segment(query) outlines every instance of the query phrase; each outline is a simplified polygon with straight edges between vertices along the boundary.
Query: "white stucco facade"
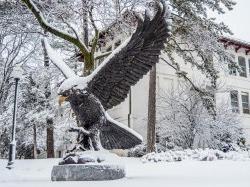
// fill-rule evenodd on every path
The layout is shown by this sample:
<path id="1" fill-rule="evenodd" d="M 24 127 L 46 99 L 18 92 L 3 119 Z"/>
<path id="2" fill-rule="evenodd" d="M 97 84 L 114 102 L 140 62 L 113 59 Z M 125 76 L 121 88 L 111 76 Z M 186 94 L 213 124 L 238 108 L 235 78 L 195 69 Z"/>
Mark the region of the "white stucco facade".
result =
<path id="1" fill-rule="evenodd" d="M 218 105 L 222 102 L 228 104 L 228 107 L 232 107 L 231 106 L 230 90 L 235 90 L 238 94 L 238 106 L 239 108 L 238 115 L 241 121 L 245 134 L 246 134 L 247 144 L 250 144 L 250 113 L 243 113 L 242 102 L 241 94 L 247 94 L 249 103 L 250 101 L 250 55 L 245 47 L 235 49 L 236 45 L 231 44 L 228 49 L 235 57 L 236 63 L 238 60 L 238 56 L 244 57 L 246 66 L 246 77 L 240 76 L 238 72 L 234 75 L 230 75 L 229 72 L 228 65 L 220 61 L 221 68 L 220 77 L 218 81 L 219 85 L 219 90 L 216 94 L 216 104 Z M 149 73 L 135 85 L 131 90 L 131 96 L 118 106 L 110 110 L 109 112 L 114 119 L 126 125 L 130 124 L 130 126 L 132 128 L 142 135 L 146 141 L 147 121 L 149 78 Z M 175 70 L 165 63 L 161 61 L 157 65 L 156 69 L 157 71 L 157 92 L 162 89 L 163 90 L 167 90 L 178 87 L 179 82 L 184 80 L 176 76 Z M 201 73 L 195 69 L 188 65 L 182 65 L 181 69 L 187 72 L 189 77 L 196 83 L 201 84 L 207 81 Z M 176 56 L 176 60 L 180 64 L 184 64 L 183 60 Z M 130 123 L 129 122 L 129 115 L 131 112 L 130 119 Z M 250 107 L 250 105 L 248 102 L 248 107 Z M 250 44 L 248 46 L 250 49 Z"/>

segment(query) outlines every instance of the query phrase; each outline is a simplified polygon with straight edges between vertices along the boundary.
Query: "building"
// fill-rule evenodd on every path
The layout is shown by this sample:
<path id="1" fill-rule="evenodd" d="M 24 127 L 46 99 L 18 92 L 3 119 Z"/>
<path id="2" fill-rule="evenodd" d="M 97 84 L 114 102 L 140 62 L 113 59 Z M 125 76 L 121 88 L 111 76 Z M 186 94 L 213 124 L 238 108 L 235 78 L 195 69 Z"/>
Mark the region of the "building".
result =
<path id="1" fill-rule="evenodd" d="M 242 70 L 239 73 L 236 68 L 222 62 L 221 63 L 224 68 L 224 70 L 220 72 L 220 77 L 218 82 L 223 85 L 223 90 L 215 94 L 216 103 L 221 103 L 219 102 L 227 103 L 229 108 L 231 108 L 233 112 L 237 113 L 242 123 L 246 136 L 247 144 L 250 144 L 250 106 L 249 102 L 250 86 L 250 43 L 245 42 L 235 39 L 223 37 L 221 40 L 227 50 L 234 56 L 235 60 Z M 149 73 L 132 88 L 127 99 L 124 102 L 110 110 L 109 112 L 114 119 L 132 128 L 138 132 L 146 139 L 148 100 Z M 157 76 L 157 93 L 161 90 L 175 89 L 183 80 L 176 75 L 176 71 L 164 62 L 160 61 L 156 66 Z M 184 65 L 180 68 L 188 73 L 189 77 L 193 80 L 205 81 L 204 76 L 199 71 L 194 69 L 189 65 Z M 116 43 L 121 43 L 121 37 L 118 37 L 106 43 L 107 48 L 111 50 L 117 47 Z M 184 61 L 180 57 L 176 56 L 176 61 Z M 184 62 L 179 64 L 185 64 Z"/>

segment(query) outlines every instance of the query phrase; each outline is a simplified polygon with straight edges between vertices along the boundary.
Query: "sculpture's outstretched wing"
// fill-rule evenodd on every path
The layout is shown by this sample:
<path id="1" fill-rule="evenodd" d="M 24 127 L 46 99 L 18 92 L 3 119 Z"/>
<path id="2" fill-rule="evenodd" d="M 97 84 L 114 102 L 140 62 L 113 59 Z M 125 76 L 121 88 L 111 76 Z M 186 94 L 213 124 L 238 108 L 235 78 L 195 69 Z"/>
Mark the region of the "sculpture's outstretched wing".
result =
<path id="1" fill-rule="evenodd" d="M 119 47 L 91 74 L 91 78 L 88 84 L 88 90 L 94 94 L 101 102 L 103 106 L 106 110 L 111 108 L 119 104 L 124 101 L 128 94 L 131 86 L 134 85 L 158 62 L 160 53 L 163 48 L 167 38 L 170 34 L 170 28 L 169 24 L 166 20 L 166 6 L 162 3 L 157 3 L 159 9 L 152 20 L 146 12 L 144 21 L 139 19 L 137 29 L 128 42 L 128 43 L 123 44 Z"/>

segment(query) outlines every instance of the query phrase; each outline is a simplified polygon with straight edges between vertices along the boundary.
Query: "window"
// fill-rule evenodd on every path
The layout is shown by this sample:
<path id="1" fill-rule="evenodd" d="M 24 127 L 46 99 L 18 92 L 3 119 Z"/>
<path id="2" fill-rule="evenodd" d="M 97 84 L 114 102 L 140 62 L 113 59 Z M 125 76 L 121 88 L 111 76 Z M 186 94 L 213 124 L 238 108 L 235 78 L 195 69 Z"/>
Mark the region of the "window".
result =
<path id="1" fill-rule="evenodd" d="M 239 108 L 238 95 L 238 91 L 234 90 L 233 89 L 230 93 L 231 101 L 232 112 L 239 113 Z"/>
<path id="2" fill-rule="evenodd" d="M 236 69 L 237 65 L 236 66 L 237 62 L 235 60 L 235 56 L 231 54 L 230 55 L 231 58 L 230 59 L 232 60 L 228 61 L 228 66 L 229 74 L 232 75 L 236 76 L 237 74 L 237 67 Z"/>
<path id="3" fill-rule="evenodd" d="M 248 59 L 248 63 L 249 67 L 248 65 L 249 69 L 249 75 L 250 73 L 250 59 Z"/>
<path id="4" fill-rule="evenodd" d="M 239 65 L 241 69 L 240 70 L 239 75 L 243 77 L 247 77 L 246 68 L 246 62 L 244 57 L 239 56 L 238 59 Z"/>
<path id="5" fill-rule="evenodd" d="M 242 101 L 242 105 L 243 113 L 249 114 L 249 94 L 246 92 L 242 92 L 241 95 Z"/>
<path id="6" fill-rule="evenodd" d="M 232 75 L 236 76 L 237 74 L 237 68 L 235 66 L 237 65 L 232 62 L 228 64 L 229 74 Z M 249 72 L 250 72 L 250 71 L 249 70 Z"/>

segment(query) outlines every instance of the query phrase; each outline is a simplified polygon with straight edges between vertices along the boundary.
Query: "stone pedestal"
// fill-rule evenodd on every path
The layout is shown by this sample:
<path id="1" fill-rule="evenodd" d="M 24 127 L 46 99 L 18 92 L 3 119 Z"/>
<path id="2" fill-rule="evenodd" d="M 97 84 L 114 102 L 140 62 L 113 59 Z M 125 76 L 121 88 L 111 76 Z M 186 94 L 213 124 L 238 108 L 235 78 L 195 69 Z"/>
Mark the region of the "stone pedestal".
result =
<path id="1" fill-rule="evenodd" d="M 59 162 L 59 165 L 54 166 L 52 170 L 51 177 L 51 181 L 93 181 L 112 180 L 119 179 L 125 177 L 125 171 L 124 166 L 119 164 L 120 163 L 120 159 L 117 155 L 110 153 L 107 151 L 87 151 L 83 152 L 77 152 L 68 154 L 63 160 Z"/>
<path id="2" fill-rule="evenodd" d="M 52 172 L 51 177 L 52 181 L 93 181 L 112 180 L 119 179 L 125 177 L 125 171 L 124 167 L 120 165 L 100 164 L 70 164 L 66 165 L 62 165 L 54 166 Z"/>

